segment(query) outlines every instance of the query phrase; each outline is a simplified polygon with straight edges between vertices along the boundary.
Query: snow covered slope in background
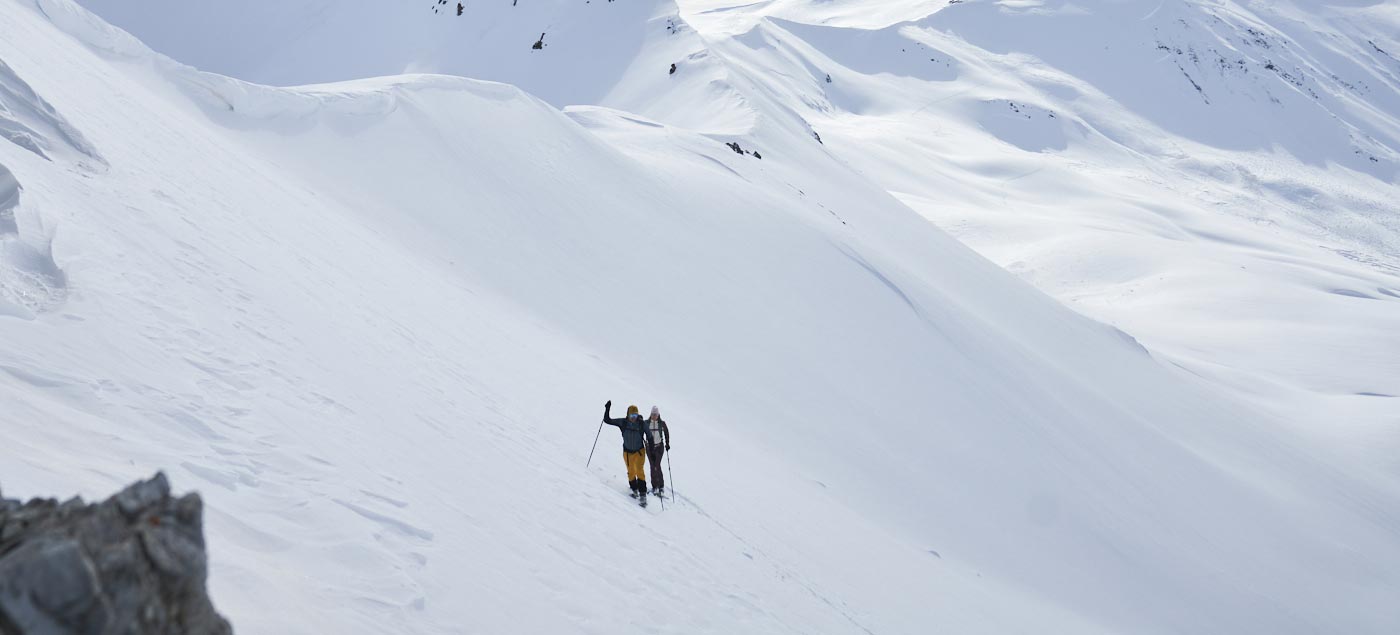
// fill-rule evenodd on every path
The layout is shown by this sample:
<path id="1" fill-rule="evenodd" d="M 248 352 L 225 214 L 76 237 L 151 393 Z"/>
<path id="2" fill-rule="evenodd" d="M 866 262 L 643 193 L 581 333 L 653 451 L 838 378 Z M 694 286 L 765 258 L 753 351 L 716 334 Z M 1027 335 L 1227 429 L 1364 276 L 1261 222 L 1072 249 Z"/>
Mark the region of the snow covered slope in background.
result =
<path id="1" fill-rule="evenodd" d="M 469 3 L 462 17 L 389 3 L 277 2 L 205 7 L 167 1 L 136 3 L 86 0 L 86 4 L 175 56 L 210 70 L 273 83 L 312 82 L 425 69 L 512 82 L 558 106 L 599 103 L 759 149 L 805 136 L 826 141 L 829 152 L 1001 265 L 1088 314 L 1131 331 L 1156 352 L 1236 390 L 1393 476 L 1396 404 L 1383 395 L 1400 395 L 1400 253 L 1400 57 L 1400 11 L 1386 2 L 1194 2 L 1162 0 L 1071 2 L 792 0 L 758 3 L 712 0 L 598 2 Z M 540 52 L 528 48 L 540 31 L 553 32 Z M 1336 417 L 1344 427 L 1311 425 Z"/>
<path id="2" fill-rule="evenodd" d="M 988 257 L 1086 313 L 1126 329 L 1157 353 L 1233 389 L 1388 478 L 1394 478 L 1400 361 L 1400 189 L 1396 185 L 1396 148 L 1400 146 L 1400 66 L 1393 57 L 1400 20 L 1393 3 L 1197 3 L 1193 2 L 1015 3 L 971 2 L 950 5 L 925 18 L 894 24 L 840 10 L 841 3 L 793 3 L 724 9 L 723 3 L 695 2 L 686 17 L 704 33 L 737 33 L 715 39 L 714 49 L 778 84 L 834 153 Z"/>
<path id="3" fill-rule="evenodd" d="M 1055 156 L 1062 187 L 1088 201 L 1088 154 L 1133 181 L 1189 159 L 1150 155 L 1081 126 L 1024 128 L 1001 110 L 994 53 L 947 40 L 928 24 L 911 31 L 945 54 L 927 67 L 873 53 L 908 39 L 908 25 L 866 32 L 798 23 L 858 17 L 853 3 L 767 4 L 785 23 L 734 10 L 706 13 L 719 36 L 696 36 L 704 6 L 679 22 L 669 4 L 532 2 L 527 15 L 490 5 L 502 24 L 471 23 L 481 34 L 401 56 L 402 32 L 378 4 L 271 3 L 208 8 L 271 39 L 245 42 L 273 52 L 293 38 L 342 47 L 281 58 L 299 83 L 414 70 L 466 71 L 433 51 L 496 53 L 533 19 L 553 20 L 545 67 L 526 56 L 481 71 L 538 92 L 549 104 L 509 86 L 441 76 L 407 75 L 277 90 L 176 65 L 66 0 L 0 4 L 0 48 L 8 142 L 0 142 L 0 391 L 7 443 L 0 451 L 7 494 L 95 492 L 161 467 L 207 495 L 213 595 L 237 627 L 250 632 L 1030 632 L 1387 632 L 1400 625 L 1395 471 L 1312 439 L 1318 419 L 1271 412 L 1181 352 L 1150 353 L 1124 332 L 1080 316 L 949 238 L 899 199 L 940 220 L 936 194 L 987 207 L 985 227 L 1034 197 L 1017 173 Z M 605 432 L 591 471 L 581 467 L 604 400 L 661 404 L 676 431 L 677 505 L 640 511 L 624 497 L 615 432 Z M 1262 276 L 1298 326 L 1325 326 L 1287 288 L 1324 274 L 1376 284 L 1371 298 L 1319 292 L 1323 301 L 1373 301 L 1374 313 L 1345 312 L 1329 343 L 1372 323 L 1376 359 L 1299 353 L 1327 379 L 1394 364 L 1388 274 L 1298 251 L 1286 274 Z M 962 236 L 996 258 L 1064 236 L 1155 235 L 1117 216 L 1096 234 L 1028 223 L 1025 243 Z M 218 39 L 174 39 L 179 23 L 128 17 L 129 27 L 181 58 Z M 349 65 L 343 40 L 305 27 L 340 24 L 387 69 Z M 941 86 L 962 91 L 938 119 L 908 105 Z M 585 35 L 619 44 L 590 67 L 565 44 Z M 1194 338 L 1166 319 L 1146 328 L 1157 351 Z M 1185 194 L 1154 208 L 1219 230 Z M 1025 210 L 1065 212 L 1070 228 L 1112 208 L 1058 209 L 1039 196 Z M 1375 174 L 1306 165 L 1336 184 L 1382 182 Z M 1190 286 L 1213 299 L 1257 281 Z M 1017 99 L 1007 110 L 1039 116 L 1066 111 Z M 916 2 L 866 19 L 923 19 Z M 1269 245 L 1303 249 L 1292 224 Z M 1227 254 L 1247 253 L 1254 243 L 1209 239 Z M 210 67 L 246 58 L 210 48 Z M 1130 192 L 1145 202 L 1169 187 L 1151 184 Z M 1154 254 L 1176 274 L 1181 250 Z M 1288 386 L 1265 394 L 1315 403 Z M 412 10 L 435 25 L 457 17 Z M 1047 141 L 1063 154 L 1026 151 Z M 929 142 L 917 163 L 900 157 Z"/>
<path id="4" fill-rule="evenodd" d="M 157 0 L 149 2 L 95 2 L 88 5 L 114 23 L 125 25 L 155 48 L 199 68 L 259 83 L 278 85 L 309 84 L 405 73 L 435 73 L 509 82 L 555 105 L 607 103 L 641 113 L 639 95 L 669 93 L 665 100 L 677 106 L 714 108 L 725 98 L 722 87 L 706 87 L 710 80 L 723 84 L 696 33 L 685 25 L 673 0 L 478 2 L 458 18 L 454 2 L 439 9 L 380 0 L 309 0 L 205 5 Z M 665 71 L 668 63 L 687 59 L 696 71 L 707 68 L 709 73 L 690 72 L 684 90 L 677 90 Z"/>

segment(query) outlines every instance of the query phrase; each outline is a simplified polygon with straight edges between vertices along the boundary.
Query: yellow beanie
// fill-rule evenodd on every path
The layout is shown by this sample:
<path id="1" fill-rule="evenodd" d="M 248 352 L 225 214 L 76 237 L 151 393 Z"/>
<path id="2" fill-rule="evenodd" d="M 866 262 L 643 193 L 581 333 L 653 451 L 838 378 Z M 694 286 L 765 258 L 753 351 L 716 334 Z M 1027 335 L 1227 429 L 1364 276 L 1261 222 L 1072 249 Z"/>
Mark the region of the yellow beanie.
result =
<path id="1" fill-rule="evenodd" d="M 639 414 L 639 408 L 635 405 L 630 405 L 628 408 L 627 413 L 629 416 Z"/>

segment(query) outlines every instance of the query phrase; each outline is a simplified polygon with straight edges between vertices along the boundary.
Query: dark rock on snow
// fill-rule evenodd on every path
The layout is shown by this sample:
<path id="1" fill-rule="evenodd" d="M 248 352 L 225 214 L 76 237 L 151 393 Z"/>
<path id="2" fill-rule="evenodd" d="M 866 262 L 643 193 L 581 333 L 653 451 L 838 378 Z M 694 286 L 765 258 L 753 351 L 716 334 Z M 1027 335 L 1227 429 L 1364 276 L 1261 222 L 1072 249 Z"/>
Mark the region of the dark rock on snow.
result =
<path id="1" fill-rule="evenodd" d="M 230 624 L 216 612 L 206 593 L 207 564 L 202 527 L 202 501 L 196 493 L 172 499 L 167 478 L 159 473 L 149 480 L 135 483 L 102 503 L 89 505 L 77 498 L 61 503 L 54 499 L 34 499 L 26 503 L 0 498 L 0 635 L 132 634 L 231 634 Z"/>

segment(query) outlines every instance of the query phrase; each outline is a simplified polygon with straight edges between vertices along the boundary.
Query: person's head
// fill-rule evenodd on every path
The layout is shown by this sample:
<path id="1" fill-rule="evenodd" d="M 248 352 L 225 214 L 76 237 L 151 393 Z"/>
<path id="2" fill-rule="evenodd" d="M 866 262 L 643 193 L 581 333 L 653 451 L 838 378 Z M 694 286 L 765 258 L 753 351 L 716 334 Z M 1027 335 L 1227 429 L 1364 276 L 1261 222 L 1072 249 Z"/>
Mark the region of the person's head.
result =
<path id="1" fill-rule="evenodd" d="M 627 410 L 627 414 L 629 417 L 634 416 L 639 416 L 639 410 L 638 406 L 634 405 L 630 405 Z"/>
<path id="2" fill-rule="evenodd" d="M 660 419 L 659 408 L 658 406 L 653 406 L 651 409 L 649 419 L 653 421 Z"/>

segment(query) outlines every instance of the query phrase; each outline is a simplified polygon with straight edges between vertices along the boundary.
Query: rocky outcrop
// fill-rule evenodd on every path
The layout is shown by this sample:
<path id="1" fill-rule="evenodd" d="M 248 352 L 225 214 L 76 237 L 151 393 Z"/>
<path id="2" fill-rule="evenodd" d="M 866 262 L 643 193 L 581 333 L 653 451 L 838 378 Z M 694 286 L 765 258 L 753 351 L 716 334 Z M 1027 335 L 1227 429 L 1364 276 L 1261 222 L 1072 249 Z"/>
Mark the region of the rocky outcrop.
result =
<path id="1" fill-rule="evenodd" d="M 54 499 L 35 499 L 25 503 L 0 497 L 0 635 L 116 634 L 231 634 L 231 627 L 214 609 L 205 589 L 207 565 L 202 526 L 202 501 L 196 493 L 173 499 L 164 473 L 134 484 L 100 504 L 85 504 L 79 497 L 61 503 Z"/>

